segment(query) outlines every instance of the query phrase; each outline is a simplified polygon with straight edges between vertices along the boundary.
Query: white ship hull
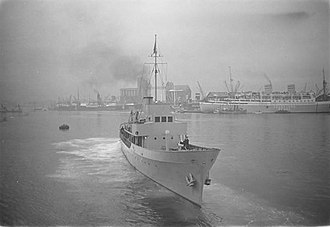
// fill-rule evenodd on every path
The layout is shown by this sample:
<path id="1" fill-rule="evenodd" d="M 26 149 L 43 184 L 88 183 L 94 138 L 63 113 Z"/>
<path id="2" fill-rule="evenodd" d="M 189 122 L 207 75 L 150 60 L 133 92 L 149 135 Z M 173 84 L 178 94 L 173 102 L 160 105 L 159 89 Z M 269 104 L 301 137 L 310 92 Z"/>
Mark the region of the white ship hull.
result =
<path id="1" fill-rule="evenodd" d="M 156 36 L 155 36 L 154 51 L 152 55 L 154 59 L 155 93 L 155 98 L 151 97 L 143 97 L 141 108 L 131 111 L 128 121 L 121 124 L 119 132 L 121 143 L 121 150 L 130 164 L 143 174 L 159 184 L 197 205 L 201 206 L 203 190 L 204 184 L 210 185 L 209 172 L 221 149 L 213 148 L 207 148 L 191 145 L 187 135 L 187 122 L 179 122 L 175 120 L 175 116 L 169 103 L 163 103 L 157 99 L 157 74 L 159 71 L 157 67 L 157 58 L 161 56 L 157 53 Z"/>
<path id="2" fill-rule="evenodd" d="M 279 103 L 269 102 L 262 103 L 254 102 L 238 103 L 214 102 L 201 102 L 200 105 L 201 112 L 208 113 L 212 113 L 218 109 L 227 108 L 231 106 L 236 106 L 244 110 L 248 113 L 330 113 L 330 101 L 323 101 L 321 102 L 315 102 L 287 103 L 281 102 L 283 103 L 277 102 Z"/>
<path id="3" fill-rule="evenodd" d="M 200 151 L 188 150 L 190 151 L 170 151 L 166 152 L 162 151 L 153 151 L 137 146 L 134 143 L 126 144 L 121 139 L 121 149 L 130 164 L 140 172 L 154 181 L 177 194 L 194 203 L 201 206 L 203 189 L 205 180 L 208 179 L 209 171 L 216 159 L 219 153 L 219 149 L 211 149 Z M 191 174 L 196 181 L 195 186 L 188 186 L 186 180 Z"/>

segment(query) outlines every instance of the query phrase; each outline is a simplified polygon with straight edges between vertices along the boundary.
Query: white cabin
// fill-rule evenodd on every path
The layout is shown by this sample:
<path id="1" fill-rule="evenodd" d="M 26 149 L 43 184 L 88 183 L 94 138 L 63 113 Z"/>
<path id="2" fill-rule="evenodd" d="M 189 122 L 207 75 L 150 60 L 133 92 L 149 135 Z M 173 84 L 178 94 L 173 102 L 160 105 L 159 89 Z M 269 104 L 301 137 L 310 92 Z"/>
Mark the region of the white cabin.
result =
<path id="1" fill-rule="evenodd" d="M 125 137 L 129 136 L 128 137 L 129 141 L 137 145 L 150 150 L 167 150 L 165 151 L 173 150 L 171 151 L 178 150 L 178 143 L 184 139 L 187 133 L 187 124 L 182 122 L 176 122 L 175 117 L 171 111 L 170 105 L 163 103 L 159 102 L 157 103 L 153 102 L 152 97 L 145 97 L 143 100 L 142 110 L 140 111 L 131 112 L 129 121 L 121 126 L 129 132 Z"/>

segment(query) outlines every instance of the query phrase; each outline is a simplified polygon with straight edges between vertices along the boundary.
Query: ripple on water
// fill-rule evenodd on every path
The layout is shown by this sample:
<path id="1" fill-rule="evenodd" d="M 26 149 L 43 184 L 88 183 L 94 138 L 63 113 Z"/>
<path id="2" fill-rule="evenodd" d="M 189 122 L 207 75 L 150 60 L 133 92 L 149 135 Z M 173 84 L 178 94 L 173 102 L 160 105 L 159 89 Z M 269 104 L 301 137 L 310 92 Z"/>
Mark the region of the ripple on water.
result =
<path id="1" fill-rule="evenodd" d="M 291 211 L 281 210 L 273 207 L 263 200 L 243 190 L 239 191 L 235 191 L 221 184 L 216 183 L 205 188 L 204 194 L 205 208 L 208 212 L 217 211 L 218 216 L 227 217 L 222 220 L 224 225 L 228 224 L 233 225 L 288 225 L 305 224 L 309 221 L 300 215 Z M 220 203 L 212 201 L 223 201 Z"/>

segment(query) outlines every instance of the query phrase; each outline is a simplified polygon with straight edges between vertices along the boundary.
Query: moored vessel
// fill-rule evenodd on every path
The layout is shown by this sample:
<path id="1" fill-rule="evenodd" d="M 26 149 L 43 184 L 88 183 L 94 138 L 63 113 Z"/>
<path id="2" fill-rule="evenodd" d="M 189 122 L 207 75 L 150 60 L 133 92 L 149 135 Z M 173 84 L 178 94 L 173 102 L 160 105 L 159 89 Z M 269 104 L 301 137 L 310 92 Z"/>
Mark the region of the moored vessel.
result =
<path id="1" fill-rule="evenodd" d="M 159 184 L 199 206 L 201 206 L 202 202 L 203 187 L 210 184 L 209 172 L 215 161 L 221 149 L 215 148 L 208 148 L 190 144 L 187 135 L 187 122 L 177 122 L 170 105 L 157 100 L 157 73 L 159 72 L 157 66 L 157 57 L 158 59 L 156 36 L 152 56 L 154 60 L 155 92 L 155 98 L 151 97 L 144 97 L 141 109 L 133 111 L 132 110 L 128 121 L 121 124 L 120 128 L 121 150 L 130 164 L 143 174 Z"/>
<path id="2" fill-rule="evenodd" d="M 223 114 L 242 114 L 247 113 L 247 110 L 242 108 L 240 108 L 236 105 L 228 105 L 227 107 L 217 108 L 214 112 L 214 113 Z"/>
<path id="3" fill-rule="evenodd" d="M 330 97 L 327 91 L 327 83 L 325 79 L 324 70 L 323 71 L 323 88 L 315 93 L 303 91 L 299 92 L 294 91 L 278 92 L 243 92 L 231 91 L 226 94 L 221 96 L 217 96 L 213 94 L 200 103 L 201 112 L 210 113 L 219 112 L 219 110 L 228 109 L 240 109 L 247 113 L 330 113 Z M 271 83 L 267 86 L 271 88 Z M 290 86 L 288 85 L 288 91 Z"/>

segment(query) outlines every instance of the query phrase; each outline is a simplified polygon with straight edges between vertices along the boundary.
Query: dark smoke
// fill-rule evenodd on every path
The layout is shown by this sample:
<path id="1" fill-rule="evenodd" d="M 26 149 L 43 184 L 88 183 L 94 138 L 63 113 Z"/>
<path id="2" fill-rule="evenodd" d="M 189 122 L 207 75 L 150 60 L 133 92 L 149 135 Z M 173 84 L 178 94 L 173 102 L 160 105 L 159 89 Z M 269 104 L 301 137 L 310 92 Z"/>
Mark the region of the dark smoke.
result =
<path id="1" fill-rule="evenodd" d="M 71 67 L 71 73 L 77 77 L 83 84 L 86 84 L 94 89 L 101 87 L 104 85 L 115 84 L 119 81 L 130 82 L 135 82 L 138 75 L 142 74 L 142 68 L 143 64 L 138 57 L 134 57 L 128 56 L 123 53 L 117 48 L 111 47 L 103 43 L 92 43 L 73 56 Z"/>

